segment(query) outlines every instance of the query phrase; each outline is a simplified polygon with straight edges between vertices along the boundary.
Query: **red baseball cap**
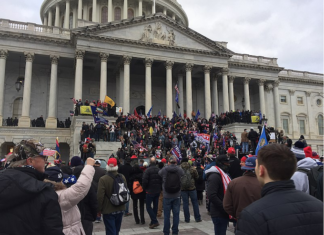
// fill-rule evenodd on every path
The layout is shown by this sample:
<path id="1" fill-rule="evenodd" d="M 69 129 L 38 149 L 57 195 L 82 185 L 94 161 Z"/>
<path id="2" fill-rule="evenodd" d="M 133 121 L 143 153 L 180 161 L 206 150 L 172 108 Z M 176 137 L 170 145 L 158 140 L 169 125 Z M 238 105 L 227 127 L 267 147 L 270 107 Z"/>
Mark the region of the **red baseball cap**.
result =
<path id="1" fill-rule="evenodd" d="M 130 158 L 133 159 L 137 159 L 137 157 L 138 156 L 134 155 Z"/>
<path id="2" fill-rule="evenodd" d="M 166 159 L 164 157 L 161 161 L 162 163 L 166 163 Z"/>
<path id="3" fill-rule="evenodd" d="M 107 165 L 110 167 L 116 167 L 117 165 L 117 159 L 115 158 L 110 158 L 108 161 Z"/>
<path id="4" fill-rule="evenodd" d="M 235 154 L 235 149 L 232 147 L 230 147 L 227 152 L 229 154 Z"/>
<path id="5" fill-rule="evenodd" d="M 196 160 L 194 159 L 193 157 L 191 160 L 192 162 Z"/>

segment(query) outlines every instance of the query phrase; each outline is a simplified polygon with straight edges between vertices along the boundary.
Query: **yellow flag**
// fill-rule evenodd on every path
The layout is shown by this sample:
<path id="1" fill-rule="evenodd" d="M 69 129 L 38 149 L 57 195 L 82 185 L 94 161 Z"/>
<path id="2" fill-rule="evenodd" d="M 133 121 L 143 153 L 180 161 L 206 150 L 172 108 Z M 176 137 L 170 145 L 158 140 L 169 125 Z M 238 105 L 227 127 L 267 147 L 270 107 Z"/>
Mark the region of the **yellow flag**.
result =
<path id="1" fill-rule="evenodd" d="M 116 106 L 115 105 L 115 103 L 110 97 L 106 96 L 104 102 L 108 104 L 112 107 Z"/>
<path id="2" fill-rule="evenodd" d="M 258 116 L 251 116 L 251 119 L 252 123 L 259 123 L 260 121 L 260 117 Z"/>
<path id="3" fill-rule="evenodd" d="M 80 113 L 84 115 L 92 115 L 92 111 L 90 106 L 80 106 Z"/>
<path id="4" fill-rule="evenodd" d="M 150 126 L 149 132 L 152 137 L 153 132 L 153 128 L 151 127 Z"/>

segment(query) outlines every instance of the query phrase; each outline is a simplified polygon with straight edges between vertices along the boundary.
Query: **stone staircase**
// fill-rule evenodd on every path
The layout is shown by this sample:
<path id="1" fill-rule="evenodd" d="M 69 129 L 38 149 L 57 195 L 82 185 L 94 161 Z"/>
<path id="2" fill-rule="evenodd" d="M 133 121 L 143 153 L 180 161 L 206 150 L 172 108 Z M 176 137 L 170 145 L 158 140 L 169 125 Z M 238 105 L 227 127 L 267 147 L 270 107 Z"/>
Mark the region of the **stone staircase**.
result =
<path id="1" fill-rule="evenodd" d="M 96 153 L 95 158 L 98 158 L 107 160 L 109 156 L 113 153 L 116 157 L 116 153 L 118 149 L 119 148 L 121 147 L 121 143 L 119 142 L 105 142 L 101 141 L 103 142 L 95 142 L 96 146 Z"/>

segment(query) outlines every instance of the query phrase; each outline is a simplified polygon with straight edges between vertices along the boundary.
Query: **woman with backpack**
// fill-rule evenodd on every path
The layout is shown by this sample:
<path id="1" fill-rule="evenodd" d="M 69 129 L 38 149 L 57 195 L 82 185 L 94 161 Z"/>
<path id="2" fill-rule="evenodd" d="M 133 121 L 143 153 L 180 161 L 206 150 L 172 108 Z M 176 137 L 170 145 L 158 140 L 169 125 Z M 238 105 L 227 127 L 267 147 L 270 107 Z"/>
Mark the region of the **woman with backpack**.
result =
<path id="1" fill-rule="evenodd" d="M 133 201 L 133 211 L 134 217 L 136 224 L 145 224 L 144 212 L 144 208 L 145 192 L 142 187 L 142 184 L 143 172 L 140 168 L 138 164 L 135 164 L 130 175 L 130 182 L 131 188 L 130 186 L 131 197 Z M 138 212 L 138 204 L 140 208 L 140 217 L 139 219 Z"/>

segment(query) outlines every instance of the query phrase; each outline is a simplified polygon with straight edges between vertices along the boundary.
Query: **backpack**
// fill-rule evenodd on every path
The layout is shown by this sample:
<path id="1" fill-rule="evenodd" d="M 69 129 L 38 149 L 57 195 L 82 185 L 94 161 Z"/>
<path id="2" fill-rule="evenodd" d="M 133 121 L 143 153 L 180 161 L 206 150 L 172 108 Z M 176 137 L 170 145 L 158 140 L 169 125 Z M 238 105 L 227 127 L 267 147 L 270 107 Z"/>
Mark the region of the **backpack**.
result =
<path id="1" fill-rule="evenodd" d="M 82 147 L 83 153 L 87 153 L 88 151 L 88 145 L 86 144 L 85 143 Z"/>
<path id="2" fill-rule="evenodd" d="M 302 168 L 298 168 L 297 171 L 303 172 L 307 174 L 308 179 L 309 183 L 309 191 L 310 195 L 311 195 L 319 199 L 319 200 L 323 200 L 320 198 L 318 198 L 318 192 L 317 194 L 318 186 L 319 176 L 322 171 L 323 173 L 323 166 L 319 166 L 312 168 L 309 170 L 304 169 Z"/>
<path id="3" fill-rule="evenodd" d="M 113 178 L 113 188 L 111 197 L 109 199 L 111 203 L 115 206 L 120 206 L 126 204 L 130 199 L 130 193 L 121 175 L 119 174 L 118 174 L 115 176 L 111 173 L 109 171 L 108 176 L 111 176 L 109 177 Z"/>
<path id="4" fill-rule="evenodd" d="M 171 194 L 178 193 L 181 189 L 181 181 L 179 175 L 177 171 L 167 171 L 166 179 L 165 182 L 164 187 L 166 192 Z"/>
<path id="5" fill-rule="evenodd" d="M 192 177 L 190 171 L 190 169 L 186 169 L 185 171 L 184 169 L 184 174 L 181 179 L 181 184 L 182 190 L 189 190 L 192 186 Z"/>
<path id="6" fill-rule="evenodd" d="M 133 192 L 134 194 L 138 194 L 143 192 L 143 189 L 139 181 L 137 180 L 133 182 Z"/>

